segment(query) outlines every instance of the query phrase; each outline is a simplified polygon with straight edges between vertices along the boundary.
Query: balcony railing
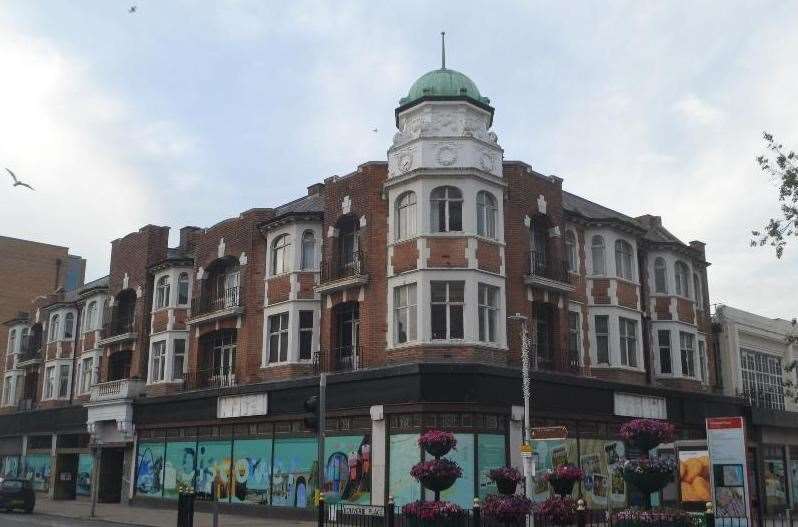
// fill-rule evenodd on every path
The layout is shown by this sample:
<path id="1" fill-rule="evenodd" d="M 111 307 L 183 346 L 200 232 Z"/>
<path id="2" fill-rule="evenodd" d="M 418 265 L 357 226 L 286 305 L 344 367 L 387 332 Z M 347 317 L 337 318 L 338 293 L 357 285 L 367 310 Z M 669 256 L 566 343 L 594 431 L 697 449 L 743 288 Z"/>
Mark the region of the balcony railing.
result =
<path id="1" fill-rule="evenodd" d="M 191 308 L 191 316 L 192 318 L 238 307 L 243 306 L 244 297 L 242 288 L 238 286 L 226 288 L 222 291 L 213 294 L 203 293 L 199 297 L 192 299 Z"/>
<path id="2" fill-rule="evenodd" d="M 529 252 L 527 275 L 540 277 L 559 282 L 570 284 L 571 282 L 566 263 L 556 258 L 548 256 L 544 253 L 533 250 Z"/>
<path id="3" fill-rule="evenodd" d="M 362 276 L 366 275 L 365 257 L 361 251 L 356 251 L 350 255 L 337 254 L 330 260 L 321 261 L 321 281 L 326 282 L 338 280 L 346 278 Z"/>
<path id="4" fill-rule="evenodd" d="M 110 322 L 104 324 L 101 338 L 106 339 L 122 335 L 135 333 L 136 329 L 136 321 L 134 317 L 112 317 Z"/>
<path id="5" fill-rule="evenodd" d="M 360 352 L 360 348 L 356 346 L 342 346 L 333 349 L 333 367 L 334 371 L 351 371 L 359 369 L 362 356 Z"/>
<path id="6" fill-rule="evenodd" d="M 230 368 L 218 368 L 213 369 L 189 371 L 183 376 L 182 390 L 187 391 L 205 389 L 219 389 L 237 385 L 234 369 Z"/>
<path id="7" fill-rule="evenodd" d="M 20 353 L 17 360 L 17 364 L 39 360 L 41 360 L 41 338 L 34 338 L 30 336 L 24 336 L 21 341 Z"/>
<path id="8" fill-rule="evenodd" d="M 137 397 L 144 391 L 145 381 L 138 379 L 122 379 L 96 384 L 91 387 L 91 401 L 101 401 L 121 399 L 128 399 Z"/>
<path id="9" fill-rule="evenodd" d="M 27 399 L 22 399 L 17 402 L 17 411 L 22 412 L 31 411 L 37 408 L 38 403 L 39 402 L 29 398 Z"/>

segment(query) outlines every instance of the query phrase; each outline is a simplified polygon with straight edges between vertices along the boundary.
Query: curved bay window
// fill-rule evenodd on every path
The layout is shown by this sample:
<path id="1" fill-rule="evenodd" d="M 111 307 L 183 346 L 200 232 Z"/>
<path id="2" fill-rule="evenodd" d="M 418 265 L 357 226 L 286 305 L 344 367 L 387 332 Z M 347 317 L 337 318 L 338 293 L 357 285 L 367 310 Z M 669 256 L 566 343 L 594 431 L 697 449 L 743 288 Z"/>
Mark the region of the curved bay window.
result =
<path id="1" fill-rule="evenodd" d="M 415 235 L 417 231 L 416 226 L 416 196 L 415 192 L 409 191 L 402 194 L 396 201 L 396 239 L 401 240 L 409 238 Z"/>
<path id="2" fill-rule="evenodd" d="M 463 200 L 461 191 L 457 187 L 446 186 L 433 189 L 430 198 L 430 205 L 431 209 L 430 214 L 432 232 L 458 232 L 462 231 L 462 210 Z"/>
<path id="3" fill-rule="evenodd" d="M 683 261 L 677 261 L 674 267 L 675 269 L 674 273 L 676 286 L 675 289 L 677 295 L 689 297 L 689 287 L 688 283 L 689 271 L 688 267 Z"/>
<path id="4" fill-rule="evenodd" d="M 634 280 L 633 267 L 633 252 L 632 247 L 626 240 L 617 240 L 615 243 L 616 276 L 628 280 Z"/>
<path id="5" fill-rule="evenodd" d="M 290 259 L 291 236 L 287 234 L 284 234 L 277 237 L 272 244 L 272 252 L 271 275 L 274 276 L 287 272 L 291 270 Z"/>
<path id="6" fill-rule="evenodd" d="M 74 334 L 74 314 L 70 312 L 65 315 L 64 320 L 64 325 L 63 338 L 65 339 L 72 338 Z"/>
<path id="7" fill-rule="evenodd" d="M 592 271 L 594 275 L 604 275 L 606 271 L 605 262 L 605 247 L 604 238 L 599 235 L 593 235 L 591 245 L 592 267 Z"/>
<path id="8" fill-rule="evenodd" d="M 184 272 L 179 275 L 178 282 L 178 305 L 187 305 L 189 297 L 189 288 L 190 282 L 188 273 Z"/>
<path id="9" fill-rule="evenodd" d="M 576 238 L 572 230 L 568 230 L 565 234 L 564 239 L 567 270 L 570 272 L 578 272 L 577 264 L 578 266 L 577 247 Z"/>
<path id="10" fill-rule="evenodd" d="M 157 282 L 156 291 L 156 308 L 162 308 L 167 307 L 170 303 L 170 294 L 171 288 L 170 279 L 168 275 L 159 278 Z"/>
<path id="11" fill-rule="evenodd" d="M 60 316 L 56 314 L 52 316 L 49 329 L 48 330 L 48 341 L 53 342 L 60 338 Z"/>
<path id="12" fill-rule="evenodd" d="M 654 264 L 655 292 L 660 293 L 668 293 L 667 282 L 667 269 L 665 261 L 663 257 L 656 257 Z"/>
<path id="13" fill-rule="evenodd" d="M 304 232 L 302 237 L 301 270 L 313 270 L 316 266 L 316 259 L 315 255 L 316 247 L 315 233 L 309 230 Z"/>
<path id="14" fill-rule="evenodd" d="M 480 191 L 477 195 L 477 234 L 486 237 L 496 239 L 496 226 L 498 209 L 496 199 L 493 195 L 485 191 Z"/>

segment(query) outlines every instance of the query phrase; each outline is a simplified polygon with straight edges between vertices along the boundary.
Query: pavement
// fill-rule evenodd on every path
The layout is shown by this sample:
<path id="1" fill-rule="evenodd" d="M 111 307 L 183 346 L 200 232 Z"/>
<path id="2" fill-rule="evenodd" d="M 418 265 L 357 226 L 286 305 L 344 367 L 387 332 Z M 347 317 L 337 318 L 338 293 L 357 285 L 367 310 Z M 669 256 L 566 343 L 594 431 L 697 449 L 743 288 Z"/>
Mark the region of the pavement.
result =
<path id="1" fill-rule="evenodd" d="M 43 527 L 118 527 L 122 525 L 140 527 L 167 527 L 176 526 L 177 510 L 118 504 L 98 503 L 94 520 L 90 518 L 91 502 L 83 497 L 76 500 L 51 500 L 38 495 L 34 514 L 30 515 L 22 513 L 0 513 L 0 526 L 16 527 L 30 526 Z M 253 517 L 219 513 L 219 527 L 315 527 L 315 522 Z M 213 527 L 213 519 L 211 513 L 195 512 L 194 519 L 194 527 Z"/>

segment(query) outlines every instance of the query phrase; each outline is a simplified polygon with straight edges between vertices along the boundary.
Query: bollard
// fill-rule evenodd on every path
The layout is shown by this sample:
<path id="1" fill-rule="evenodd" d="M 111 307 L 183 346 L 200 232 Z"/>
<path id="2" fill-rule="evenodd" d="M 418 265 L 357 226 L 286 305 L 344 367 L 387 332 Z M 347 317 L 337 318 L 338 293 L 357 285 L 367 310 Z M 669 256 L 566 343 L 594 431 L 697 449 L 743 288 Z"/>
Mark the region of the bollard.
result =
<path id="1" fill-rule="evenodd" d="M 472 527 L 480 527 L 481 523 L 481 510 L 480 501 L 478 497 L 474 497 L 473 514 L 473 523 Z"/>
<path id="2" fill-rule="evenodd" d="M 184 493 L 180 492 L 178 496 L 178 504 L 177 527 L 193 527 L 194 505 L 194 499 L 195 497 L 193 493 Z"/>
<path id="3" fill-rule="evenodd" d="M 219 505 L 218 501 L 219 487 L 216 485 L 214 485 L 214 491 L 213 512 L 212 523 L 213 527 L 219 527 Z"/>
<path id="4" fill-rule="evenodd" d="M 318 527 L 323 527 L 325 522 L 325 501 L 323 495 L 319 493 L 318 510 L 318 514 L 317 523 Z"/>
<path id="5" fill-rule="evenodd" d="M 389 496 L 387 508 L 387 516 L 386 521 L 387 527 L 394 527 L 395 517 L 395 504 L 393 496 Z"/>
<path id="6" fill-rule="evenodd" d="M 577 527 L 585 527 L 587 522 L 587 512 L 585 506 L 585 501 L 580 498 L 577 502 Z"/>

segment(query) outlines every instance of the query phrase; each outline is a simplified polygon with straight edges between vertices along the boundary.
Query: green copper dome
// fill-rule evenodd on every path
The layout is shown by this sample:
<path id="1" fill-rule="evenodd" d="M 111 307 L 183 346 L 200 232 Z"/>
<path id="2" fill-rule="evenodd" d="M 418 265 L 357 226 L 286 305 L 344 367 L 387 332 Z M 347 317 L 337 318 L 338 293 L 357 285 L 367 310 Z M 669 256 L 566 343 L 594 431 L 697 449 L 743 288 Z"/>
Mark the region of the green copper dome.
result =
<path id="1" fill-rule="evenodd" d="M 479 103 L 489 104 L 490 100 L 486 97 L 482 97 L 476 85 L 469 77 L 455 70 L 441 68 L 427 73 L 420 77 L 411 87 L 407 97 L 402 98 L 399 103 L 403 106 L 416 101 L 424 97 L 467 97 Z"/>

